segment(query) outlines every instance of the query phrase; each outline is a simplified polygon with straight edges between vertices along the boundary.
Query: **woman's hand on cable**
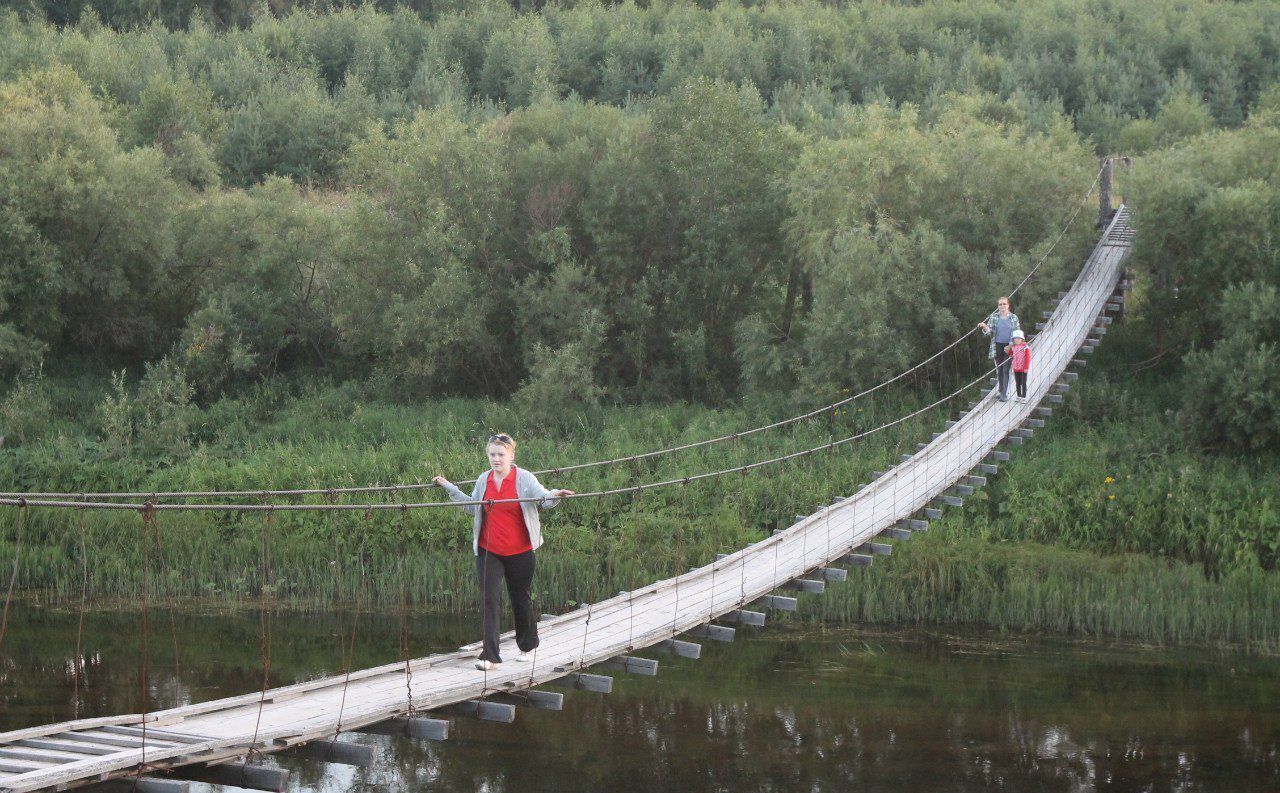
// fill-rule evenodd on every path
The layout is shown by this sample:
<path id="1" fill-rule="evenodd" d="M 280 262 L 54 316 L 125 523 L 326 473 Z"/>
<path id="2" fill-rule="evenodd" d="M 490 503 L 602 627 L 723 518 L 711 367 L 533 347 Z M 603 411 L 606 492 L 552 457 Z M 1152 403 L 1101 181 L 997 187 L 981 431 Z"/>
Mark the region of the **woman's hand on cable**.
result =
<path id="1" fill-rule="evenodd" d="M 435 484 L 441 487 L 445 487 L 451 483 L 448 479 L 443 476 L 435 476 L 432 480 Z"/>
<path id="2" fill-rule="evenodd" d="M 552 491 L 552 495 L 558 498 L 566 496 L 570 496 L 575 495 L 575 491 L 567 489 L 560 489 L 555 491 Z"/>
<path id="3" fill-rule="evenodd" d="M 984 322 L 979 322 L 976 326 L 985 332 L 987 332 L 990 330 L 989 326 Z"/>

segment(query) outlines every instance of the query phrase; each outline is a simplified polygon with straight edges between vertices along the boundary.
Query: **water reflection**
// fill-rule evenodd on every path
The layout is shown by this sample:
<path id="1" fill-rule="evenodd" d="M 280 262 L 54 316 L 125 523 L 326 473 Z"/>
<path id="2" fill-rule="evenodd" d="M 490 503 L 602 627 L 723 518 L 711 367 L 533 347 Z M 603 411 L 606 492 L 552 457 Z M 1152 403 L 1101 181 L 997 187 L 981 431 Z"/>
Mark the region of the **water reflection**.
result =
<path id="1" fill-rule="evenodd" d="M 460 720 L 445 744 L 357 735 L 354 740 L 382 747 L 378 765 L 366 770 L 288 760 L 292 790 L 589 791 L 623 790 L 904 791 L 1276 791 L 1280 785 L 1280 660 L 1200 650 L 1172 652 L 1093 643 L 923 631 L 816 630 L 793 625 L 748 635 L 729 645 L 706 642 L 701 662 L 662 657 L 659 678 L 617 678 L 613 695 L 568 693 L 563 713 L 522 710 L 512 726 Z M 188 608 L 173 615 L 177 648 L 167 616 L 153 615 L 147 697 L 155 708 L 254 691 L 262 685 L 258 614 L 252 610 L 225 612 Z M 75 614 L 27 603 L 14 609 L 4 651 L 0 730 L 71 717 Z M 82 717 L 134 711 L 141 707 L 137 613 L 95 610 L 86 623 L 79 708 Z M 351 625 L 349 613 L 279 612 L 273 621 L 272 684 L 285 684 L 340 671 L 340 633 Z M 410 635 L 415 654 L 451 649 L 473 638 L 471 620 L 415 614 Z M 360 667 L 398 659 L 400 625 L 395 617 L 363 616 L 354 659 Z"/>

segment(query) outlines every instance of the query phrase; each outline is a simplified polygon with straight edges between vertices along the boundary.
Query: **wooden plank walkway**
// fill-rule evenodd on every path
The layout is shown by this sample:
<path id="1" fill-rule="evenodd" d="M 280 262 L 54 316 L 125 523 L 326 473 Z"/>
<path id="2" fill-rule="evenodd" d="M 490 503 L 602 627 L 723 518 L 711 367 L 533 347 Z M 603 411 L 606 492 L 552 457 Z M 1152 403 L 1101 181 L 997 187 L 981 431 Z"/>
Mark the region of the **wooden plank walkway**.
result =
<path id="1" fill-rule="evenodd" d="M 410 662 L 412 703 L 403 662 L 295 685 L 148 714 L 145 722 L 138 714 L 61 723 L 0 734 L 0 790 L 17 792 L 70 788 L 136 774 L 138 770 L 200 766 L 246 755 L 252 749 L 266 754 L 407 715 L 545 684 L 608 660 L 663 643 L 722 617 L 759 621 L 739 612 L 763 598 L 776 597 L 769 605 L 786 608 L 791 602 L 771 593 L 814 570 L 813 579 L 839 580 L 835 572 L 823 572 L 853 552 L 885 552 L 889 546 L 862 547 L 923 511 L 931 517 L 942 502 L 955 504 L 953 486 L 972 487 L 967 481 L 975 466 L 987 473 L 989 457 L 1000 442 L 1035 419 L 1039 403 L 1064 389 L 1061 378 L 1090 338 L 1114 291 L 1133 236 L 1123 206 L 1034 342 L 1035 363 L 1028 382 L 1028 402 L 999 402 L 990 393 L 925 447 L 853 495 L 800 520 L 786 530 L 695 570 L 542 622 L 541 645 L 530 663 L 507 662 L 487 674 L 472 667 L 478 644 Z M 517 653 L 510 633 L 503 640 L 504 658 Z M 861 564 L 870 560 L 856 555 L 844 563 Z"/>

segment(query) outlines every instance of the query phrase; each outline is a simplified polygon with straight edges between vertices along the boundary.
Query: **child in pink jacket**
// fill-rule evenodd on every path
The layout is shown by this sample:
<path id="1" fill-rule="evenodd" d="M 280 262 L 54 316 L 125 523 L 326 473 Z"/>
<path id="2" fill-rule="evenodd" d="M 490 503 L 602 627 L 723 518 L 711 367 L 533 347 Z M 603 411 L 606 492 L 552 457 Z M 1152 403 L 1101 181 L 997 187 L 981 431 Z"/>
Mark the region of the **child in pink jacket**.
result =
<path id="1" fill-rule="evenodd" d="M 1026 342 L 1024 333 L 1019 330 L 1013 332 L 1010 346 L 1005 349 L 1011 358 L 1012 370 L 1014 375 L 1016 391 L 1015 400 L 1022 402 L 1027 401 L 1026 383 L 1031 361 L 1031 349 Z"/>

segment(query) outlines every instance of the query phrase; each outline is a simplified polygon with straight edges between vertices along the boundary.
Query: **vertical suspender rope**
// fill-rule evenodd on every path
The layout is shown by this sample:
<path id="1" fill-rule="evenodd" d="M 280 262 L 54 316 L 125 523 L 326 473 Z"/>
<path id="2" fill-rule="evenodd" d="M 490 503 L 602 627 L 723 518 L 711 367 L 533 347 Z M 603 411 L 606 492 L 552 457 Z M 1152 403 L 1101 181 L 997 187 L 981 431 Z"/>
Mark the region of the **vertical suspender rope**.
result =
<path id="1" fill-rule="evenodd" d="M 402 504 L 400 513 L 399 532 L 401 544 L 400 564 L 401 570 L 400 638 L 401 650 L 403 659 L 406 689 L 406 715 L 412 719 L 415 714 L 413 699 L 411 659 L 408 625 L 408 613 L 409 591 L 408 577 L 409 573 L 407 528 L 408 508 Z"/>
<path id="2" fill-rule="evenodd" d="M 5 635 L 7 631 L 7 622 L 11 601 L 19 570 L 23 530 L 28 520 L 28 509 L 25 500 L 21 500 L 15 514 L 14 545 L 14 559 L 3 610 L 3 615 L 0 619 L 0 648 L 2 648 Z"/>
<path id="3" fill-rule="evenodd" d="M 257 746 L 262 714 L 270 684 L 271 652 L 270 619 L 267 602 L 269 581 L 271 573 L 269 550 L 270 535 L 274 516 L 273 510 L 269 509 L 264 514 L 261 530 L 259 585 L 259 617 L 261 661 L 263 674 L 261 694 L 259 699 L 253 734 L 247 753 L 249 760 L 254 755 L 259 753 Z M 247 771 L 247 761 L 242 767 L 242 780 Z"/>
<path id="4" fill-rule="evenodd" d="M 73 663 L 73 718 L 78 720 L 80 713 L 80 681 L 84 671 L 83 654 L 83 630 L 85 617 L 88 583 L 88 563 L 86 534 L 88 513 L 82 508 L 78 522 L 79 526 L 80 552 L 82 569 L 82 582 L 80 599 L 78 611 L 78 620 L 76 638 L 76 648 Z"/>
<path id="5" fill-rule="evenodd" d="M 342 656 L 344 671 L 343 684 L 333 738 L 335 741 L 340 734 L 352 667 L 354 663 L 354 650 L 361 614 L 361 603 L 365 596 L 366 578 L 365 552 L 367 537 L 372 516 L 372 510 L 365 510 L 358 553 L 358 562 L 360 569 L 360 585 L 357 593 L 350 637 Z M 345 641 L 345 637 L 340 637 L 340 641 Z"/>
<path id="6" fill-rule="evenodd" d="M 138 769 L 133 779 L 132 789 L 136 791 L 138 782 L 147 766 L 146 759 L 147 726 L 149 709 L 149 638 L 147 578 L 150 566 L 148 534 L 155 529 L 156 511 L 152 502 L 147 502 L 141 511 L 142 530 L 141 537 L 142 566 L 141 573 L 141 660 L 139 668 L 139 684 L 142 716 L 141 723 L 141 740 L 140 759 Z"/>

